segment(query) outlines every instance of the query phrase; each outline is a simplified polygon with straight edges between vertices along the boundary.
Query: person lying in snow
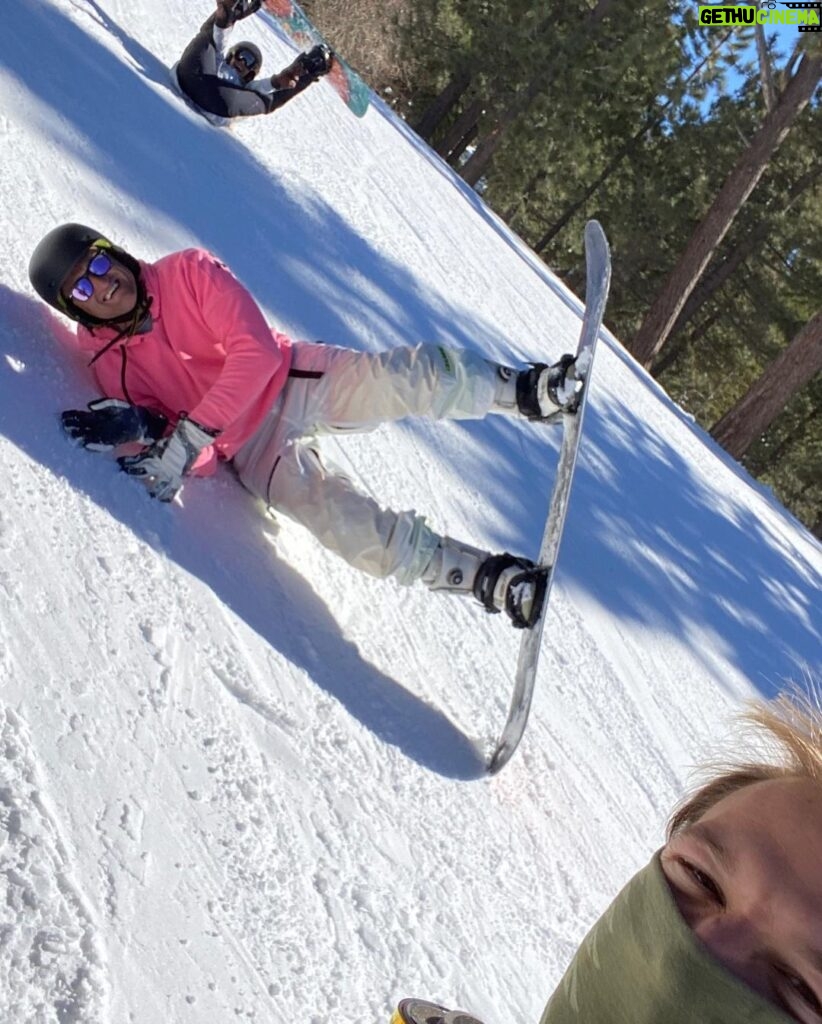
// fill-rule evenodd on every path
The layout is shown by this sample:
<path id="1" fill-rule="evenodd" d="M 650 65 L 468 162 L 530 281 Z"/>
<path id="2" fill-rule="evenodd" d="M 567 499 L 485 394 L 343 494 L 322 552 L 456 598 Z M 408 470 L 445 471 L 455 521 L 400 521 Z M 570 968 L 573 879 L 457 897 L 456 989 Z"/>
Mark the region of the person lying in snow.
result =
<path id="1" fill-rule="evenodd" d="M 272 508 L 303 524 L 321 543 L 364 572 L 409 584 L 419 579 L 432 590 L 474 595 L 489 612 L 505 611 L 518 628 L 534 625 L 544 593 L 545 573 L 528 560 L 507 554 L 494 555 L 434 532 L 417 513 L 386 511 L 323 460 L 317 438 L 323 433 L 363 431 L 412 414 L 437 419 L 479 418 L 493 412 L 545 421 L 576 408 L 581 383 L 573 378 L 574 357 L 565 356 L 555 365 L 536 364 L 519 371 L 487 361 L 475 353 L 426 344 L 371 354 L 318 343 L 295 342 L 268 326 L 253 297 L 215 256 L 202 249 L 186 249 L 151 263 L 139 261 L 91 227 L 72 223 L 53 228 L 36 247 L 28 267 L 31 283 L 44 301 L 78 323 L 76 347 L 88 355 L 104 398 L 61 416 L 66 433 L 85 447 L 101 451 L 134 441 L 145 446 L 141 453 L 119 458 L 121 469 L 143 482 L 152 496 L 171 502 L 189 475 L 211 474 L 218 458 L 231 461 L 243 485 Z"/>
<path id="2" fill-rule="evenodd" d="M 745 717 L 759 734 L 744 756 L 710 768 L 708 780 L 681 804 L 668 823 L 666 844 L 624 888 L 587 934 L 542 1015 L 541 1024 L 819 1024 L 822 1018 L 822 712 L 818 700 L 795 694 L 755 703 Z M 394 1018 L 397 1024 L 479 1024 L 473 1017 L 419 999 L 402 1000 Z"/>
<path id="3" fill-rule="evenodd" d="M 271 78 L 256 80 L 262 66 L 261 52 L 253 42 L 239 42 L 225 50 L 227 39 L 235 22 L 254 13 L 260 8 L 262 0 L 218 0 L 216 10 L 203 25 L 172 70 L 181 92 L 214 123 L 222 125 L 231 119 L 270 113 L 278 109 L 328 72 L 332 68 L 333 54 L 327 46 L 321 45 L 299 55 L 292 64 Z"/>

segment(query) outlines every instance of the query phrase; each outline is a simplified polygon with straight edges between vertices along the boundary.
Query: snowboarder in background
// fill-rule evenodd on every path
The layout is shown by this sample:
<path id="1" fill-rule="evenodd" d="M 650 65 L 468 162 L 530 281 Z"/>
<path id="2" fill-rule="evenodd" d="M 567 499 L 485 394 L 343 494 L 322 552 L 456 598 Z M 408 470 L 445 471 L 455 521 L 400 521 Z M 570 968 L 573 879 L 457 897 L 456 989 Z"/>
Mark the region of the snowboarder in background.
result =
<path id="1" fill-rule="evenodd" d="M 587 934 L 543 1013 L 540 1024 L 818 1024 L 822 1019 L 822 758 L 822 711 L 818 697 L 797 693 L 754 703 L 744 718 L 757 731 L 743 755 L 709 767 L 707 780 L 676 809 L 668 824 L 666 844 L 624 888 Z M 474 1017 L 423 1000 L 404 999 L 393 1017 L 393 1024 L 480 1024 Z"/>
<path id="2" fill-rule="evenodd" d="M 255 13 L 261 7 L 261 0 L 218 0 L 216 11 L 206 21 L 171 71 L 181 92 L 215 124 L 224 125 L 234 118 L 266 114 L 278 109 L 328 72 L 332 67 L 333 55 L 327 46 L 321 45 L 299 55 L 287 68 L 270 78 L 256 80 L 263 64 L 260 49 L 252 42 L 238 42 L 226 51 L 227 39 L 235 22 Z"/>
<path id="3" fill-rule="evenodd" d="M 325 461 L 319 449 L 319 435 L 371 430 L 380 424 L 414 414 L 437 419 L 478 418 L 496 412 L 545 422 L 575 408 L 581 383 L 573 377 L 574 357 L 517 370 L 493 363 L 472 352 L 425 344 L 372 354 L 319 343 L 295 342 L 268 326 L 253 297 L 215 256 L 200 248 L 175 252 L 151 264 L 138 260 L 91 227 L 71 223 L 54 228 L 36 247 L 29 266 L 30 280 L 43 301 L 78 323 L 76 346 L 88 356 L 104 398 L 90 402 L 88 409 L 64 411 L 61 422 L 70 437 L 91 450 L 105 450 L 136 441 L 144 450 L 118 458 L 123 471 L 143 482 L 152 496 L 171 502 L 188 476 L 212 474 L 218 458 L 231 461 L 242 483 L 269 506 L 303 524 L 321 543 L 364 572 L 408 584 L 420 580 L 433 591 L 474 595 L 489 612 L 505 611 L 517 627 L 530 627 L 539 614 L 546 574 L 529 560 L 506 553 L 494 555 L 434 532 L 419 514 L 386 510 Z"/>

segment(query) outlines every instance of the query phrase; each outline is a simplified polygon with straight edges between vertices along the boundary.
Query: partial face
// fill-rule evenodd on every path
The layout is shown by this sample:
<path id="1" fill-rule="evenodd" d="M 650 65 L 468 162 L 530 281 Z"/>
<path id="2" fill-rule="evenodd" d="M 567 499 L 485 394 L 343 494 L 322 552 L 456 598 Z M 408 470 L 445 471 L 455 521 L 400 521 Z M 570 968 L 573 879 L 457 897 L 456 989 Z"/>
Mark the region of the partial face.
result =
<path id="1" fill-rule="evenodd" d="M 103 272 L 94 262 L 99 250 L 91 248 L 86 255 L 77 261 L 60 286 L 62 295 L 91 316 L 115 322 L 126 318 L 132 313 L 138 298 L 137 284 L 133 273 L 106 251 L 102 253 L 108 258 L 109 268 Z M 82 295 L 89 295 L 86 299 L 82 301 Z"/>
<path id="2" fill-rule="evenodd" d="M 255 55 L 250 51 L 241 49 L 232 55 L 229 63 L 239 75 L 244 85 L 250 83 L 254 78 L 258 69 Z"/>
<path id="3" fill-rule="evenodd" d="M 662 853 L 662 867 L 678 908 L 698 940 L 731 973 L 802 1024 L 822 1024 L 822 789 L 807 779 L 769 780 L 747 786 L 717 802 L 699 821 L 672 839 Z"/>

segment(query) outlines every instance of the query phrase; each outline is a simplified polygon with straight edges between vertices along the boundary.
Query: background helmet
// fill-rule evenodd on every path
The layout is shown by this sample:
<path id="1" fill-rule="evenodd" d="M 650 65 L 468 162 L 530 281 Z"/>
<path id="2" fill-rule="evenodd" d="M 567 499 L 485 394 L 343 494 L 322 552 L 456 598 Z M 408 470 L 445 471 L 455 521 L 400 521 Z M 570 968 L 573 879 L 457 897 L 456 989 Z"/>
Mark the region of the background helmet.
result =
<path id="1" fill-rule="evenodd" d="M 252 66 L 245 65 L 251 77 L 254 77 L 260 70 L 262 66 L 262 54 L 258 46 L 251 42 L 243 41 L 234 45 L 227 51 L 226 60 L 229 63 L 233 63 L 234 58 L 240 53 L 249 54 L 254 57 L 254 62 Z"/>
<path id="2" fill-rule="evenodd" d="M 57 227 L 44 236 L 34 250 L 29 263 L 29 278 L 34 289 L 43 300 L 55 309 L 74 320 L 88 327 L 108 323 L 105 319 L 92 316 L 61 294 L 60 288 L 70 270 L 91 248 L 105 250 L 134 274 L 138 293 L 137 305 L 144 301 L 144 288 L 142 283 L 140 266 L 137 260 L 126 252 L 113 244 L 98 231 L 88 226 L 76 223 L 69 223 Z"/>

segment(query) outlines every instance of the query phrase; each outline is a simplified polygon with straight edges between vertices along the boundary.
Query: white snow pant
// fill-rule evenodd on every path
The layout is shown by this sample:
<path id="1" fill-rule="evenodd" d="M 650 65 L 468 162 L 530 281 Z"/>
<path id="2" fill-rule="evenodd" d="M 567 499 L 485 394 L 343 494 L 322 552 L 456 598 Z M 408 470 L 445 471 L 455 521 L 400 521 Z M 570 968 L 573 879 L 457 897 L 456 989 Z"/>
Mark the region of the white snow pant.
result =
<path id="1" fill-rule="evenodd" d="M 294 345 L 292 367 L 287 384 L 260 428 L 234 456 L 233 463 L 243 484 L 274 509 L 301 523 L 325 546 L 357 568 L 375 577 L 394 577 L 405 585 L 421 577 L 441 540 L 414 511 L 395 512 L 381 508 L 374 499 L 358 490 L 351 480 L 323 461 L 316 441 L 321 434 L 368 432 L 382 423 L 413 415 L 435 418 L 481 418 L 493 409 L 499 367 L 474 353 L 427 345 L 397 348 L 376 354 L 326 345 L 301 342 Z"/>

